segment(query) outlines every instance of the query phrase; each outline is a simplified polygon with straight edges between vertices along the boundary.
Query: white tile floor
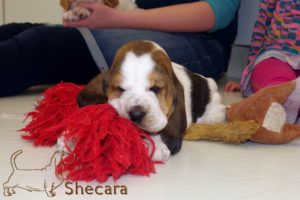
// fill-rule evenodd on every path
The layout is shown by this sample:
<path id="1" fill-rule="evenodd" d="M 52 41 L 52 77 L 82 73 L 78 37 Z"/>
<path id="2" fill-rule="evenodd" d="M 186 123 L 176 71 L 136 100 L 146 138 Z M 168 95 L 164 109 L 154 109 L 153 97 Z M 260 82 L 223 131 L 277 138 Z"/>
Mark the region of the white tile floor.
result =
<path id="1" fill-rule="evenodd" d="M 57 195 L 53 198 L 47 197 L 46 192 L 30 192 L 20 189 L 16 189 L 16 194 L 10 197 L 3 196 L 3 187 L 0 188 L 0 199 L 11 200 L 38 199 L 86 199 L 122 199 L 139 200 L 156 199 L 160 200 L 169 199 L 222 200 L 278 200 L 296 200 L 300 199 L 300 139 L 288 144 L 276 146 L 247 143 L 240 145 L 231 145 L 215 142 L 202 141 L 192 142 L 184 142 L 182 151 L 173 157 L 165 164 L 156 166 L 158 172 L 148 177 L 124 176 L 116 184 L 111 180 L 104 184 L 109 186 L 122 185 L 127 187 L 128 195 L 103 195 L 75 194 L 69 195 L 65 193 L 73 192 L 63 184 L 55 190 Z M 16 160 L 17 166 L 22 169 L 43 168 L 48 162 L 56 148 L 34 148 L 31 144 L 20 139 L 21 133 L 16 131 L 24 126 L 23 119 L 25 113 L 30 111 L 38 98 L 38 94 L 26 94 L 20 96 L 0 99 L 0 132 L 1 136 L 0 143 L 0 185 L 7 181 L 12 171 L 10 164 L 10 156 L 20 148 L 24 152 Z M 240 99 L 239 94 L 226 94 L 222 92 L 226 104 Z M 35 175 L 30 178 L 30 184 L 37 184 L 41 176 Z M 96 188 L 100 184 L 93 182 L 88 184 Z M 20 176 L 21 182 L 26 181 L 26 177 Z M 80 182 L 81 187 L 88 185 Z M 75 185 L 70 186 L 75 190 Z"/>

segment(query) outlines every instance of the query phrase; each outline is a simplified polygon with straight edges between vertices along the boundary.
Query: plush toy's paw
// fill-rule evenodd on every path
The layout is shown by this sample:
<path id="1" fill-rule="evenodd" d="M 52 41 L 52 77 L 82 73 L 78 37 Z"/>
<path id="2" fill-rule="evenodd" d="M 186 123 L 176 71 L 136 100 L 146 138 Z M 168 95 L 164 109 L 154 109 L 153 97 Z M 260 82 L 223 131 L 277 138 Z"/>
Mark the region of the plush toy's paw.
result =
<path id="1" fill-rule="evenodd" d="M 81 19 L 83 19 L 89 16 L 90 16 L 91 12 L 87 9 L 83 7 L 76 7 L 71 10 L 65 12 L 62 17 L 63 17 L 63 20 L 68 21 L 77 21 Z"/>
<path id="2" fill-rule="evenodd" d="M 284 125 L 286 120 L 286 113 L 282 105 L 278 103 L 272 103 L 267 112 L 265 116 L 265 118 L 263 122 L 263 127 L 264 127 L 269 130 L 279 133 Z"/>
<path id="3" fill-rule="evenodd" d="M 151 136 L 155 144 L 155 148 L 154 153 L 152 157 L 152 160 L 155 161 L 164 161 L 168 160 L 171 154 L 170 150 L 169 149 L 166 145 L 162 140 L 160 135 L 154 135 L 156 136 Z"/>

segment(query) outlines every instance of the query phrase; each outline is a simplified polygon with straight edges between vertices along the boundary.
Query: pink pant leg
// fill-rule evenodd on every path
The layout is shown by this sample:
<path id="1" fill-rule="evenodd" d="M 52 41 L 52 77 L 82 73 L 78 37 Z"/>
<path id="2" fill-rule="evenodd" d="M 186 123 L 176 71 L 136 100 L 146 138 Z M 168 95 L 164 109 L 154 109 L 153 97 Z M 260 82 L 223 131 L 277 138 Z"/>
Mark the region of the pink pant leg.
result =
<path id="1" fill-rule="evenodd" d="M 269 58 L 267 59 L 262 61 L 256 65 L 252 73 L 251 82 L 251 86 L 253 91 L 256 92 L 261 89 L 265 87 L 278 84 L 287 82 L 296 79 L 297 75 L 295 71 L 290 67 L 290 65 L 278 59 L 274 58 Z"/>
<path id="2" fill-rule="evenodd" d="M 251 85 L 253 91 L 256 92 L 259 90 L 268 86 L 279 84 L 291 81 L 296 79 L 299 75 L 299 71 L 296 71 L 290 67 L 290 65 L 278 59 L 274 58 L 269 58 L 257 64 L 252 72 Z M 296 90 L 292 93 L 284 104 L 284 107 L 287 115 L 285 120 L 290 123 L 297 123 L 297 118 L 299 114 L 300 102 L 300 95 L 299 86 L 300 80 L 297 79 L 297 85 Z"/>

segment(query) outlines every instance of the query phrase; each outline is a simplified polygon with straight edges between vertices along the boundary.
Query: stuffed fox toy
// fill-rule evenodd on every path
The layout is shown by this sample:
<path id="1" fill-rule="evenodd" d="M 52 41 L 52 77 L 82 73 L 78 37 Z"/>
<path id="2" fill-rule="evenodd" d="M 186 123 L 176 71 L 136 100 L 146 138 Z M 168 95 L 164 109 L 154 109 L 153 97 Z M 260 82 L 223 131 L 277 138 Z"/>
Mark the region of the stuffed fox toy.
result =
<path id="1" fill-rule="evenodd" d="M 265 88 L 259 91 L 251 96 L 236 103 L 231 104 L 227 109 L 226 114 L 228 123 L 222 124 L 194 124 L 187 132 L 184 139 L 191 140 L 199 140 L 201 139 L 216 140 L 222 141 L 228 143 L 241 143 L 248 140 L 260 143 L 269 144 L 283 144 L 291 141 L 300 136 L 300 123 L 299 119 L 300 97 L 300 77 L 295 80 L 287 83 Z"/>

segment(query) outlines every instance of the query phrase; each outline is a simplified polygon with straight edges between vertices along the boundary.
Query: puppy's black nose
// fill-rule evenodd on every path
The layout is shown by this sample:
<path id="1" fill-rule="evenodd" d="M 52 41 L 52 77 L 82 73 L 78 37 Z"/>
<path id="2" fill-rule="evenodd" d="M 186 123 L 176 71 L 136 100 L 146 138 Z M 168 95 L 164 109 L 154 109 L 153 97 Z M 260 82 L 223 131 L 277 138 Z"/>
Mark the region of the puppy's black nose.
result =
<path id="1" fill-rule="evenodd" d="M 146 114 L 146 113 L 142 107 L 138 106 L 135 107 L 134 107 L 129 111 L 129 115 L 130 119 L 134 122 L 139 123 L 142 121 Z"/>

